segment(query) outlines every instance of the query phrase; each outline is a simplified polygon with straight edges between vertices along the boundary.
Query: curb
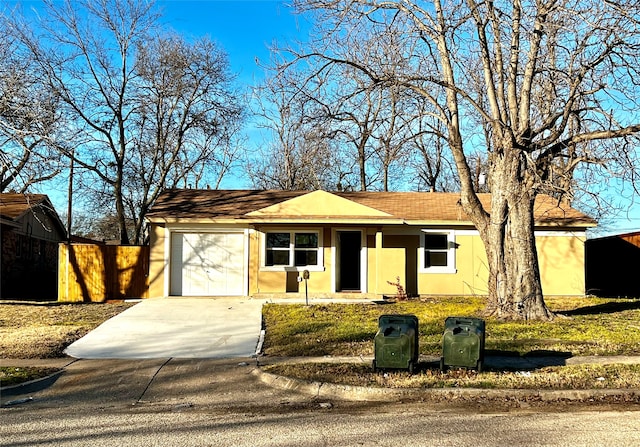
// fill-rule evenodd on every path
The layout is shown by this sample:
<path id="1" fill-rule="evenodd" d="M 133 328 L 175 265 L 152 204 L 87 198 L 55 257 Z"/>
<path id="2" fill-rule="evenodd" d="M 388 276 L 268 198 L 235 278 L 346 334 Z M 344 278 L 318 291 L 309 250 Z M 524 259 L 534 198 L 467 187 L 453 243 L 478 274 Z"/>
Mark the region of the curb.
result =
<path id="1" fill-rule="evenodd" d="M 3 359 L 3 363 L 9 363 L 13 366 L 20 367 L 40 367 L 57 368 L 57 371 L 49 375 L 36 379 L 30 381 L 8 386 L 0 387 L 0 396 L 13 396 L 40 391 L 50 386 L 65 372 L 66 368 L 77 361 L 76 359 L 61 358 L 59 359 Z M 7 407 L 7 404 L 2 405 Z"/>
<path id="2" fill-rule="evenodd" d="M 360 386 L 342 385 L 324 382 L 312 382 L 276 375 L 263 371 L 259 367 L 252 370 L 252 374 L 265 384 L 280 389 L 294 391 L 310 395 L 316 398 L 336 398 L 345 400 L 378 402 L 411 397 L 416 398 L 430 398 L 439 400 L 448 399 L 503 399 L 507 398 L 524 399 L 529 399 L 533 398 L 544 402 L 565 401 L 579 402 L 607 398 L 640 399 L 640 390 L 629 389 L 553 390 L 453 388 L 436 388 L 426 389 L 408 388 L 404 389 L 390 388 L 375 388 Z"/>
<path id="3" fill-rule="evenodd" d="M 15 385 L 3 387 L 0 387 L 0 395 L 5 396 L 15 396 L 40 391 L 50 386 L 65 372 L 64 367 L 50 375 Z M 6 406 L 9 404 L 5 404 L 2 406 Z"/>

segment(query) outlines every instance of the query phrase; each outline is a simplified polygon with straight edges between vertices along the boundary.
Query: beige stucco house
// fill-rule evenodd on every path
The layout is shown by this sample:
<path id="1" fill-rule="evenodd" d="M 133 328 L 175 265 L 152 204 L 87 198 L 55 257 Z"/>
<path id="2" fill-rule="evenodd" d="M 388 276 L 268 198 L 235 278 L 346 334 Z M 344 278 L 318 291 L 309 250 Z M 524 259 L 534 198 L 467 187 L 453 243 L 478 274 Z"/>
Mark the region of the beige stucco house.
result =
<path id="1" fill-rule="evenodd" d="M 374 298 L 395 295 L 397 277 L 409 295 L 486 295 L 488 273 L 484 249 L 478 233 L 459 205 L 459 194 L 452 193 L 211 190 L 166 190 L 159 198 L 147 217 L 151 227 L 150 270 L 150 297 L 179 296 L 259 296 L 304 294 L 303 271 L 310 272 L 306 286 L 310 297 L 333 297 L 356 294 Z M 585 231 L 596 224 L 594 220 L 574 209 L 547 196 L 540 196 L 535 207 L 537 242 L 544 294 L 549 295 L 585 295 L 584 257 Z M 482 194 L 481 199 L 488 204 L 491 196 Z"/>

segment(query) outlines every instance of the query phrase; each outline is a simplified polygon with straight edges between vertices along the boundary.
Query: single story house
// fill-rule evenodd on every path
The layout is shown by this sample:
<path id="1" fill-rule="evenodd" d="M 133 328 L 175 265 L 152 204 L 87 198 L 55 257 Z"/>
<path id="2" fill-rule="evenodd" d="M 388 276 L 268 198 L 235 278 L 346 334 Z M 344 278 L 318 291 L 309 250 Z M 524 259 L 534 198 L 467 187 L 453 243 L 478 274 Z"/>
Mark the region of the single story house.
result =
<path id="1" fill-rule="evenodd" d="M 64 226 L 47 195 L 37 194 L 4 193 L 0 195 L 0 237 L 1 241 L 0 268 L 0 298 L 8 299 L 56 300 L 57 294 L 58 243 L 67 239 L 66 231 Z"/>
<path id="2" fill-rule="evenodd" d="M 261 296 L 308 293 L 314 297 L 339 297 L 356 293 L 372 298 L 395 295 L 398 291 L 394 283 L 399 282 L 409 295 L 486 295 L 488 272 L 484 248 L 477 231 L 462 210 L 457 193 L 409 192 L 355 192 L 173 189 L 164 191 L 147 216 L 150 227 L 150 297 L 177 296 Z M 548 196 L 540 196 L 535 207 L 537 243 L 544 293 L 548 295 L 585 295 L 584 250 L 587 228 L 595 226 L 595 220 Z M 491 196 L 483 193 L 481 200 L 488 205 Z"/>
<path id="3" fill-rule="evenodd" d="M 588 294 L 606 297 L 619 297 L 640 298 L 640 280 L 638 276 L 638 267 L 640 263 L 640 231 L 603 237 L 588 239 L 586 243 L 586 289 Z"/>

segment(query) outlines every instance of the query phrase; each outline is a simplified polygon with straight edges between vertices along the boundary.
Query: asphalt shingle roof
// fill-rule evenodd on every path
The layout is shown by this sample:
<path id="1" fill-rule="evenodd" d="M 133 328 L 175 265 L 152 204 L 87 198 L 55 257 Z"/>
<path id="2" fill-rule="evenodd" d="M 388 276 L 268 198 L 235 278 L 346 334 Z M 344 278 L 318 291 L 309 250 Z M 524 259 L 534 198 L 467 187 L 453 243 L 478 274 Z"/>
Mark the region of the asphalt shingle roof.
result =
<path id="1" fill-rule="evenodd" d="M 31 194 L 9 193 L 2 193 L 0 196 L 0 216 L 13 220 L 17 219 L 30 209 L 35 206 L 41 205 L 48 200 L 47 196 L 43 194 Z"/>
<path id="2" fill-rule="evenodd" d="M 268 207 L 309 193 L 309 191 L 255 190 L 218 190 L 172 189 L 162 193 L 147 216 L 150 220 L 165 219 L 187 220 L 192 219 L 241 219 L 248 213 Z M 418 221 L 453 221 L 468 222 L 468 218 L 459 205 L 460 193 L 406 192 L 331 192 L 331 194 L 389 214 L 399 219 Z M 541 223 L 554 221 L 569 225 L 592 225 L 596 223 L 593 219 L 568 205 L 549 196 L 541 195 L 537 199 L 535 209 L 536 220 Z M 480 194 L 480 199 L 488 210 L 490 204 L 491 194 Z"/>

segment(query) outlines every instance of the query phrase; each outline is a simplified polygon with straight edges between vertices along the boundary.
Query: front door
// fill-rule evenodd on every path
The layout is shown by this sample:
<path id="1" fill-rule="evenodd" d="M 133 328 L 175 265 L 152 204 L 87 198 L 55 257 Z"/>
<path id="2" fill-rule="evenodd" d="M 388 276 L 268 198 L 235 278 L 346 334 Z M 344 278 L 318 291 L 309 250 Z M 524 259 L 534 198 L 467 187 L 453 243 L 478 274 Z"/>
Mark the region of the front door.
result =
<path id="1" fill-rule="evenodd" d="M 337 266 L 336 285 L 337 291 L 361 291 L 361 255 L 362 247 L 360 231 L 340 231 L 336 233 L 337 237 Z"/>

